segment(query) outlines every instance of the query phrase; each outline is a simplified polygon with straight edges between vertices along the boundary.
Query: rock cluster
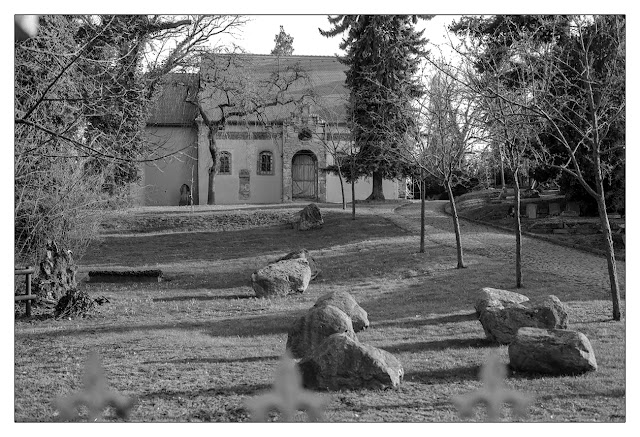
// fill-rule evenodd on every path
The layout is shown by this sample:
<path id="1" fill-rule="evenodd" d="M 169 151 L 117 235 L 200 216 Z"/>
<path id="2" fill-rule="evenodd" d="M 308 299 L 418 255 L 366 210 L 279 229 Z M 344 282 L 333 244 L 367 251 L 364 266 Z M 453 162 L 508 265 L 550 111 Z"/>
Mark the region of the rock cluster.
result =
<path id="1" fill-rule="evenodd" d="M 480 312 L 479 318 L 488 339 L 503 344 L 509 344 L 515 337 L 519 329 L 523 327 L 531 327 L 553 329 L 565 329 L 567 325 L 567 311 L 565 306 L 556 296 L 551 295 L 541 300 L 528 301 L 521 303 L 517 303 L 495 300 L 491 300 Z"/>
<path id="2" fill-rule="evenodd" d="M 510 366 L 515 370 L 534 373 L 555 374 L 575 374 L 598 369 L 593 350 L 586 336 L 579 332 L 566 329 L 568 325 L 568 315 L 566 306 L 554 295 L 539 299 L 530 300 L 527 296 L 509 291 L 483 287 L 476 300 L 475 309 L 486 336 L 489 340 L 509 345 Z"/>
<path id="3" fill-rule="evenodd" d="M 294 358 L 302 358 L 299 364 L 305 386 L 309 388 L 335 390 L 341 389 L 397 387 L 402 380 L 404 373 L 402 366 L 398 360 L 388 352 L 360 342 L 355 333 L 369 327 L 367 312 L 360 307 L 352 296 L 348 292 L 338 291 L 323 295 L 308 312 L 293 323 L 288 333 L 287 348 Z"/>

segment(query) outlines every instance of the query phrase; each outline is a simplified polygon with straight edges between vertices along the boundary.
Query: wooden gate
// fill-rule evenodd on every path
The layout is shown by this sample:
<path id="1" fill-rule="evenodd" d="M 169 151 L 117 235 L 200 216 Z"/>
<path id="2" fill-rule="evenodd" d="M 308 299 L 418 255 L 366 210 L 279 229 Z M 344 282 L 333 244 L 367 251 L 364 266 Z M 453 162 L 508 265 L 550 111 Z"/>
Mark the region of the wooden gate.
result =
<path id="1" fill-rule="evenodd" d="M 292 197 L 295 199 L 317 199 L 317 161 L 312 154 L 304 153 L 300 153 L 293 156 L 292 167 Z"/>

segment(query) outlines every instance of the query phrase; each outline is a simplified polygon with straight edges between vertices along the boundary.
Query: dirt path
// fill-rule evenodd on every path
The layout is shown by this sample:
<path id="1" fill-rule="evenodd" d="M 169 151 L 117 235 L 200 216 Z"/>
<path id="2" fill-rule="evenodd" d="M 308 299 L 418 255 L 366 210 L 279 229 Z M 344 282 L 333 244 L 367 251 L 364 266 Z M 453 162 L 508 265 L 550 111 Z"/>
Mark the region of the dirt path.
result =
<path id="1" fill-rule="evenodd" d="M 556 245 L 540 240 L 523 236 L 523 264 L 529 277 L 533 274 L 561 276 L 577 287 L 596 288 L 609 291 L 609 285 L 606 260 L 602 257 L 590 254 L 573 249 Z M 463 242 L 463 250 L 467 253 L 484 256 L 496 260 L 504 260 L 506 268 L 512 268 L 515 258 L 515 235 L 486 226 L 461 220 L 461 230 Z M 425 220 L 426 228 L 426 240 L 441 245 L 455 248 L 455 238 L 452 228 L 452 218 L 444 212 L 443 208 L 447 201 L 428 201 L 426 205 Z M 416 202 L 396 209 L 395 214 L 390 217 L 395 223 L 405 229 L 420 234 L 420 203 Z M 624 298 L 626 266 L 624 261 L 617 261 L 621 291 Z M 524 279 L 526 285 L 528 279 L 526 275 Z"/>

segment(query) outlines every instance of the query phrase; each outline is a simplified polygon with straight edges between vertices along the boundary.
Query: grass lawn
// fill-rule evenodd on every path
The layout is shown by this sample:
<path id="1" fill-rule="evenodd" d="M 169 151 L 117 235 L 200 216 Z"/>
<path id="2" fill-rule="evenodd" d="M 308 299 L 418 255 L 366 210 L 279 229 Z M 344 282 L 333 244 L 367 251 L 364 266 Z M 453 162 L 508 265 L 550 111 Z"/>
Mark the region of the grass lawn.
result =
<path id="1" fill-rule="evenodd" d="M 323 208 L 325 226 L 319 230 L 300 233 L 281 223 L 274 209 L 259 220 L 234 220 L 230 211 L 175 215 L 181 221 L 180 232 L 171 232 L 172 226 L 157 225 L 144 214 L 110 219 L 112 224 L 104 229 L 112 234 L 92 247 L 82 261 L 82 271 L 121 267 L 162 268 L 166 281 L 159 283 L 81 284 L 93 297 L 104 296 L 111 302 L 100 306 L 98 314 L 84 319 L 56 320 L 47 317 L 15 318 L 15 422 L 48 422 L 57 419 L 53 399 L 81 389 L 85 358 L 92 349 L 99 353 L 110 388 L 138 400 L 129 420 L 137 422 L 248 421 L 243 401 L 269 389 L 285 346 L 289 325 L 322 295 L 335 289 L 349 292 L 368 313 L 371 327 L 358 335 L 360 340 L 393 353 L 403 365 L 406 377 L 398 390 L 364 390 L 327 393 L 330 400 L 324 419 L 333 422 L 460 422 L 451 397 L 479 389 L 478 370 L 488 353 L 497 352 L 504 363 L 508 362 L 507 347 L 488 343 L 473 310 L 474 292 L 486 286 L 513 290 L 512 269 L 479 255 L 467 254 L 467 269 L 455 270 L 455 250 L 433 244 L 422 254 L 417 253 L 419 238 L 395 225 L 388 217 L 394 204 L 359 207 L 357 221 L 338 208 Z M 529 286 L 521 292 L 531 297 L 555 293 L 570 308 L 569 328 L 583 332 L 591 341 L 599 365 L 598 371 L 580 376 L 548 377 L 511 374 L 505 385 L 536 397 L 528 420 L 548 422 L 625 422 L 625 323 L 610 321 L 610 302 L 603 300 L 602 289 L 570 288 L 557 277 L 532 277 L 525 267 Z M 270 300 L 255 298 L 250 285 L 250 273 L 275 258 L 302 246 L 309 250 L 323 272 L 303 294 Z M 104 416 L 107 421 L 119 421 L 111 409 Z M 225 227 L 216 226 L 216 214 L 224 216 Z M 481 408 L 472 420 L 484 420 Z M 280 211 L 286 214 L 300 208 Z M 508 408 L 503 418 L 510 419 Z"/>

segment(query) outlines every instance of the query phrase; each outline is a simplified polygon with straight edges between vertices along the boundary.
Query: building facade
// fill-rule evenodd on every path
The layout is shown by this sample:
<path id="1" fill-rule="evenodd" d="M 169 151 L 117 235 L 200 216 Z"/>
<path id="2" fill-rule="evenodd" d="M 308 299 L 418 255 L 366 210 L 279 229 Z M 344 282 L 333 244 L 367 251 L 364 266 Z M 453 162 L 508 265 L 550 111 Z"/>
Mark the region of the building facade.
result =
<path id="1" fill-rule="evenodd" d="M 219 90 L 222 86 L 218 78 L 222 71 L 231 76 L 252 71 L 256 83 L 263 84 L 274 77 L 272 72 L 293 65 L 306 72 L 306 83 L 287 90 L 287 94 L 303 96 L 295 103 L 265 104 L 266 110 L 248 116 L 226 119 L 215 134 L 219 158 L 214 180 L 215 204 L 265 204 L 307 201 L 341 203 L 342 197 L 338 176 L 322 170 L 333 163 L 336 148 L 348 148 L 350 139 L 344 112 L 344 103 L 348 93 L 345 87 L 345 67 L 333 57 L 295 56 L 280 58 L 273 56 L 245 55 L 242 68 L 235 74 L 230 68 L 220 69 L 215 63 L 220 61 L 213 57 L 203 60 L 198 74 L 172 74 L 166 82 L 157 104 L 147 124 L 147 135 L 156 153 L 164 158 L 143 164 L 138 199 L 140 205 L 158 206 L 179 205 L 186 184 L 195 204 L 206 205 L 208 201 L 209 171 L 213 163 L 209 149 L 209 129 L 199 112 L 196 99 L 204 111 L 214 114 L 221 100 Z M 383 188 L 386 199 L 403 197 L 406 186 L 400 181 L 384 181 Z M 368 198 L 372 188 L 371 179 L 362 178 L 356 182 L 356 200 Z M 351 201 L 351 185 L 344 183 L 346 202 Z M 308 102 L 302 92 L 310 94 Z"/>

